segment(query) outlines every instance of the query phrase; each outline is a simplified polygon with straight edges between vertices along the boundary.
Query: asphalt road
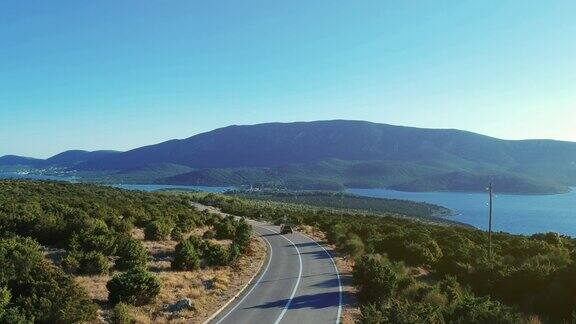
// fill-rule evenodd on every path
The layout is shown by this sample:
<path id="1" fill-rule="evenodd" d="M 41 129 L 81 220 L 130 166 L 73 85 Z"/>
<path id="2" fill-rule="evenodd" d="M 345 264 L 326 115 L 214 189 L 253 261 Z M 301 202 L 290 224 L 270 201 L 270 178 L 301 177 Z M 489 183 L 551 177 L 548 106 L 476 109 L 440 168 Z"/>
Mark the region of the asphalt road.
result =
<path id="1" fill-rule="evenodd" d="M 246 323 L 255 324 L 278 323 L 340 323 L 342 296 L 342 288 L 341 281 L 333 260 L 328 252 L 313 240 L 305 235 L 297 233 L 283 235 L 279 235 L 279 227 L 255 222 L 251 222 L 255 232 L 261 236 L 268 245 L 268 257 L 261 272 L 235 301 L 229 305 L 213 319 L 210 323 L 222 324 L 227 323 L 231 324 Z"/>

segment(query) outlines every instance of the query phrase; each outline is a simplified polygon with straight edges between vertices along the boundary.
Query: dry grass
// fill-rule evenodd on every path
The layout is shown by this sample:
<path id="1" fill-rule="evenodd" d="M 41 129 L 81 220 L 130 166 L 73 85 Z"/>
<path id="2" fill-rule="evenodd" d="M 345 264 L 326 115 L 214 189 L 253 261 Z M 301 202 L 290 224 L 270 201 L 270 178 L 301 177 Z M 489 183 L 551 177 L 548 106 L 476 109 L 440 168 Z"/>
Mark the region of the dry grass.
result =
<path id="1" fill-rule="evenodd" d="M 210 316 L 236 294 L 261 267 L 266 257 L 266 246 L 260 238 L 253 237 L 246 255 L 240 258 L 234 267 L 219 267 L 202 269 L 197 271 L 170 271 L 170 258 L 178 242 L 172 240 L 162 241 L 144 241 L 144 234 L 142 229 L 134 229 L 132 233 L 133 237 L 140 240 L 152 257 L 148 264 L 150 270 L 157 274 L 163 285 L 161 290 L 154 303 L 140 307 L 132 307 L 130 312 L 137 323 L 201 323 Z M 111 310 L 107 303 L 108 292 L 106 288 L 106 284 L 113 274 L 98 276 L 78 276 L 74 279 L 87 290 L 92 299 L 101 305 L 100 318 L 101 322 L 110 317 Z M 166 311 L 167 306 L 174 303 L 183 298 L 190 298 L 194 304 L 194 309 L 172 314 Z M 192 234 L 201 235 L 208 228 L 196 229 Z M 219 241 L 213 240 L 219 244 L 229 245 L 231 241 L 225 240 Z"/>

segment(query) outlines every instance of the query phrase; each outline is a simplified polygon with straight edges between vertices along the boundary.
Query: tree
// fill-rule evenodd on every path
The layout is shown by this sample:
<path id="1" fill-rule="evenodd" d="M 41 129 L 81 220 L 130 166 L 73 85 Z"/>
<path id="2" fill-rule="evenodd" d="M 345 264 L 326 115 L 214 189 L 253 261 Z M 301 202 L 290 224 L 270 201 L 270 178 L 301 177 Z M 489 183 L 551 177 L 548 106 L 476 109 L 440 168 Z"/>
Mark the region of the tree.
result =
<path id="1" fill-rule="evenodd" d="M 119 257 L 116 261 L 115 265 L 118 270 L 127 270 L 131 268 L 138 267 L 146 267 L 148 260 L 148 253 L 139 241 L 135 240 L 128 236 L 124 236 L 118 241 L 117 256 Z"/>
<path id="2" fill-rule="evenodd" d="M 172 228 L 169 223 L 165 221 L 156 220 L 151 222 L 146 226 L 144 231 L 146 240 L 156 241 L 165 240 L 167 239 L 171 232 Z"/>
<path id="3" fill-rule="evenodd" d="M 224 246 L 208 241 L 206 241 L 203 248 L 203 257 L 209 266 L 224 266 L 228 264 L 230 260 L 228 250 Z"/>
<path id="4" fill-rule="evenodd" d="M 195 270 L 200 268 L 200 258 L 196 249 L 193 243 L 189 239 L 181 242 L 176 246 L 175 250 L 174 259 L 171 264 L 171 267 L 175 270 Z"/>
<path id="5" fill-rule="evenodd" d="M 113 304 L 121 302 L 138 306 L 150 303 L 159 293 L 161 289 L 161 283 L 158 277 L 142 268 L 132 268 L 125 273 L 116 275 L 107 283 L 107 288 L 109 292 L 108 301 Z"/>
<path id="6" fill-rule="evenodd" d="M 353 282 L 359 289 L 358 298 L 361 302 L 365 303 L 382 302 L 392 295 L 397 285 L 398 281 L 397 275 L 388 261 L 377 255 L 364 255 L 355 263 L 353 270 Z"/>
<path id="7" fill-rule="evenodd" d="M 239 220 L 241 221 L 236 222 L 235 234 L 233 242 L 238 248 L 241 253 L 245 253 L 250 243 L 252 228 L 244 219 Z"/>
<path id="8" fill-rule="evenodd" d="M 107 257 L 101 253 L 93 251 L 83 254 L 80 260 L 79 272 L 83 274 L 91 275 L 95 275 L 104 274 L 108 272 L 110 268 L 110 264 Z"/>
<path id="9" fill-rule="evenodd" d="M 225 218 L 214 224 L 214 229 L 216 233 L 216 239 L 234 239 L 236 229 L 233 223 L 233 219 L 229 218 Z"/>

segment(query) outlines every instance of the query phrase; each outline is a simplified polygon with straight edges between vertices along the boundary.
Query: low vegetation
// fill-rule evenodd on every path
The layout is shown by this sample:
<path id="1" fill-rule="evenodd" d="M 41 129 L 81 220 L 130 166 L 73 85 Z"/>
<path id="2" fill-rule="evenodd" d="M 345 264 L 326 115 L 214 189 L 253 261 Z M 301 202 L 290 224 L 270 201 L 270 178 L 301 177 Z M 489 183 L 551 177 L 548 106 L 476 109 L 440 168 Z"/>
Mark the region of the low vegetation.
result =
<path id="1" fill-rule="evenodd" d="M 498 233 L 494 235 L 493 254 L 489 256 L 487 234 L 478 230 L 452 226 L 439 226 L 395 217 L 356 215 L 306 206 L 203 193 L 189 193 L 190 198 L 198 202 L 217 207 L 228 213 L 258 219 L 275 220 L 285 216 L 295 224 L 312 226 L 323 231 L 329 242 L 356 260 L 353 273 L 362 315 L 360 321 L 367 323 L 515 323 L 535 322 L 554 323 L 574 320 L 576 306 L 576 240 L 552 233 L 527 236 Z"/>
<path id="2" fill-rule="evenodd" d="M 106 317 L 110 322 L 129 323 L 140 307 L 156 304 L 158 298 L 173 303 L 163 286 L 184 286 L 179 274 L 161 266 L 163 260 L 172 260 L 173 271 L 198 271 L 200 276 L 219 268 L 220 282 L 230 283 L 225 275 L 249 249 L 251 242 L 251 227 L 244 221 L 198 211 L 191 206 L 189 197 L 182 196 L 128 191 L 93 185 L 14 180 L 1 180 L 0 185 L 0 323 L 36 322 L 41 323 L 65 323 L 94 321 L 99 317 L 98 308 L 104 306 Z M 213 231 L 220 240 L 200 238 L 208 230 Z M 163 315 L 160 308 L 147 310 L 154 317 Z M 156 252 L 153 246 L 176 246 L 176 249 L 164 248 Z M 201 297 L 195 291 L 179 298 Z M 178 237 L 179 243 L 170 238 L 175 232 Z M 103 299 L 92 295 L 105 293 Z M 90 296 L 84 287 L 90 287 Z M 226 284 L 220 283 L 222 289 Z"/>
<path id="3" fill-rule="evenodd" d="M 226 194 L 253 199 L 300 204 L 337 209 L 370 213 L 392 213 L 416 217 L 420 217 L 425 218 L 437 216 L 447 216 L 453 213 L 452 211 L 444 207 L 432 204 L 405 200 L 364 197 L 341 192 L 319 191 L 280 191 L 265 190 L 263 191 L 233 191 Z"/>

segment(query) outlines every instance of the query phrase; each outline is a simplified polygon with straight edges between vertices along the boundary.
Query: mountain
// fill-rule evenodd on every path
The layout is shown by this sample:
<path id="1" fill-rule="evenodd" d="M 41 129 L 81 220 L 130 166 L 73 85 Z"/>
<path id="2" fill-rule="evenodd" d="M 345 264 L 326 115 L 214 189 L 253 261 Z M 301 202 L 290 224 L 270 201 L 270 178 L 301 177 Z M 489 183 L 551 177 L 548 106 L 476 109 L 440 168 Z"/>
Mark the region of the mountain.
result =
<path id="1" fill-rule="evenodd" d="M 117 154 L 121 152 L 116 151 L 106 150 L 94 151 L 74 150 L 70 150 L 58 154 L 51 157 L 43 161 L 42 164 L 44 166 L 57 167 L 74 167 L 75 165 L 112 156 Z"/>
<path id="2" fill-rule="evenodd" d="M 44 160 L 32 158 L 13 155 L 8 155 L 0 157 L 0 166 L 33 166 L 38 165 Z"/>
<path id="3" fill-rule="evenodd" d="M 130 181 L 196 185 L 286 187 L 293 189 L 340 189 L 348 187 L 373 188 L 387 187 L 399 190 L 420 191 L 456 190 L 467 191 L 482 191 L 488 182 L 493 182 L 499 192 L 536 194 L 566 192 L 569 186 L 576 186 L 576 143 L 547 140 L 504 140 L 455 129 L 428 129 L 380 124 L 362 121 L 333 120 L 312 122 L 278 123 L 225 127 L 180 140 L 173 140 L 124 152 L 104 151 L 91 152 L 81 151 L 67 151 L 41 162 L 41 166 L 53 166 L 71 169 L 103 181 Z M 15 158 L 3 157 L 8 163 Z"/>
<path id="4" fill-rule="evenodd" d="M 141 168 L 151 164 L 166 163 L 191 167 L 193 171 L 166 178 L 162 182 L 185 184 L 251 185 L 256 184 L 301 188 L 326 187 L 386 187 L 414 190 L 421 186 L 427 190 L 461 190 L 474 191 L 483 190 L 487 181 L 501 181 L 500 192 L 529 193 L 549 193 L 566 191 L 568 185 L 576 185 L 576 143 L 547 140 L 508 141 L 464 131 L 449 129 L 427 129 L 397 126 L 360 121 L 335 120 L 331 121 L 262 124 L 245 126 L 229 126 L 181 140 L 174 140 L 96 159 L 80 164 L 79 169 L 97 171 Z"/>
<path id="5" fill-rule="evenodd" d="M 94 152 L 79 150 L 70 150 L 58 154 L 44 160 L 40 159 L 10 155 L 0 157 L 0 166 L 18 166 L 35 168 L 59 167 L 64 168 L 72 168 L 79 164 L 121 153 L 117 151 L 92 151 Z"/>

